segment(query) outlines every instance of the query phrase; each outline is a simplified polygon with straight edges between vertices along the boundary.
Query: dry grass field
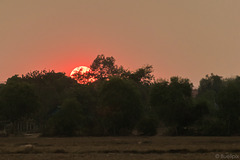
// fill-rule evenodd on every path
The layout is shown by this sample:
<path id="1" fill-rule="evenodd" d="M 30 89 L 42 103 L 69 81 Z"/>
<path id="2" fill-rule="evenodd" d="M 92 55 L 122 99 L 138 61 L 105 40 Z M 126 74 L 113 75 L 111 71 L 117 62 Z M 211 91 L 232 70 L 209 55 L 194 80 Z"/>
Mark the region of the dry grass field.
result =
<path id="1" fill-rule="evenodd" d="M 19 137 L 14 137 L 0 138 L 0 160 L 75 160 L 79 159 L 84 160 L 162 160 L 205 160 L 228 159 L 240 159 L 240 137 L 163 137 L 158 136 L 154 137 L 89 137 L 65 138 Z"/>

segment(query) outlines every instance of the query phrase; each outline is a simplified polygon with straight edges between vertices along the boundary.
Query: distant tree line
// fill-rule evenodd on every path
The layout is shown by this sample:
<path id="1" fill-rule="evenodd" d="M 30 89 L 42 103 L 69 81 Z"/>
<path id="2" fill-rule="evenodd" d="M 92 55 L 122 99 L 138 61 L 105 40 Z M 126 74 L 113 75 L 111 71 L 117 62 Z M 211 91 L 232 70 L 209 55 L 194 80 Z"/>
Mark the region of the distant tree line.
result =
<path id="1" fill-rule="evenodd" d="M 155 80 L 152 74 L 153 68 L 149 65 L 145 66 L 134 71 L 130 71 L 120 66 L 116 66 L 114 57 L 106 57 L 103 55 L 98 55 L 90 67 L 91 71 L 84 74 L 76 73 L 73 78 L 66 76 L 65 73 L 50 71 L 34 71 L 21 76 L 16 75 L 9 78 L 5 84 L 0 84 L 0 121 L 14 123 L 28 119 L 33 121 L 40 126 L 39 131 L 46 136 L 116 136 L 129 135 L 136 131 L 140 135 L 147 135 L 151 136 L 157 134 L 159 128 L 165 128 L 164 135 L 200 135 L 213 136 L 240 135 L 240 77 L 224 79 L 220 76 L 212 74 L 201 79 L 199 88 L 197 90 L 198 94 L 193 97 L 193 86 L 189 79 L 178 77 L 171 77 L 169 81 L 165 80 Z M 87 80 L 92 77 L 95 81 L 91 83 Z"/>

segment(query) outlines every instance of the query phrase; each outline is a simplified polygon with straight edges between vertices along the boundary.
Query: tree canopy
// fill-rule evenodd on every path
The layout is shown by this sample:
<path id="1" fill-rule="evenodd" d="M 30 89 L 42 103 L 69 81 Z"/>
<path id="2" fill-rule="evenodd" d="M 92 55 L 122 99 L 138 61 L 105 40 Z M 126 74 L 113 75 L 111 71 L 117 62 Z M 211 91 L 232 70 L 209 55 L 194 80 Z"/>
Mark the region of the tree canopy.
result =
<path id="1" fill-rule="evenodd" d="M 240 123 L 240 77 L 224 78 L 222 76 L 211 74 L 201 79 L 199 88 L 194 90 L 197 94 L 193 97 L 193 85 L 188 78 L 184 78 L 176 76 L 171 77 L 170 80 L 155 80 L 152 73 L 153 69 L 152 65 L 147 65 L 132 71 L 125 69 L 121 66 L 115 64 L 116 60 L 112 57 L 106 57 L 103 55 L 98 55 L 91 65 L 91 71 L 81 75 L 76 74 L 75 78 L 70 77 L 61 72 L 56 72 L 52 70 L 34 71 L 21 76 L 15 75 L 9 78 L 6 83 L 0 85 L 0 121 L 7 123 L 6 126 L 12 126 L 9 132 L 13 133 L 26 121 L 34 122 L 38 129 L 37 131 L 46 136 L 116 136 L 129 135 L 133 133 L 140 135 L 156 135 L 159 127 L 166 129 L 165 135 L 240 135 L 240 131 L 239 127 Z M 87 78 L 94 78 L 96 81 L 88 81 Z M 77 83 L 84 80 L 87 83 Z M 1 124 L 0 129 L 3 128 Z"/>

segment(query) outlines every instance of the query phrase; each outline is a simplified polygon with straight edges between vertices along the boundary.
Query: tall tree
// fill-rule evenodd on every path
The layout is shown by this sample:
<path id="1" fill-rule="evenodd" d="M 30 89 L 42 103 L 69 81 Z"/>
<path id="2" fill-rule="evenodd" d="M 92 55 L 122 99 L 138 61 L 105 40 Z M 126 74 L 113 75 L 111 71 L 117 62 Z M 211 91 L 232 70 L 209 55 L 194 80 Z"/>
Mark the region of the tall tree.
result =
<path id="1" fill-rule="evenodd" d="M 108 79 L 113 76 L 120 76 L 126 72 L 121 65 L 120 67 L 116 65 L 115 64 L 115 60 L 112 56 L 110 57 L 106 57 L 102 54 L 103 55 L 98 55 L 90 67 L 91 69 L 93 78 L 99 80 L 103 80 Z"/>
<path id="2" fill-rule="evenodd" d="M 90 67 L 91 70 L 87 72 L 82 74 L 80 72 L 73 75 L 75 79 L 84 84 L 98 80 L 108 80 L 112 77 L 118 77 L 127 79 L 131 79 L 136 82 L 139 83 L 146 85 L 150 85 L 153 79 L 152 70 L 153 72 L 153 67 L 150 65 L 145 66 L 138 69 L 134 72 L 124 69 L 123 66 L 119 66 L 115 64 L 116 59 L 115 61 L 114 57 L 106 57 L 102 54 L 97 56 Z"/>

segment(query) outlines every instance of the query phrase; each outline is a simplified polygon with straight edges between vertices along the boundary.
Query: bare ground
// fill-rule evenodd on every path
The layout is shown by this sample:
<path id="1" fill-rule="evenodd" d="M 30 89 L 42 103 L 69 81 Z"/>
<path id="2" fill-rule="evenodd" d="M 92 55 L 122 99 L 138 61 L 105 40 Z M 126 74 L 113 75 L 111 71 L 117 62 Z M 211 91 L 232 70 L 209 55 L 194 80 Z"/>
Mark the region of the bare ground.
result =
<path id="1" fill-rule="evenodd" d="M 127 160 L 178 160 L 206 160 L 229 159 L 240 159 L 240 137 L 165 137 L 157 136 L 155 137 L 89 137 L 67 138 L 58 138 L 14 137 L 0 138 L 0 160 L 79 160 L 77 159 L 86 160 L 122 160 L 120 159 Z"/>

